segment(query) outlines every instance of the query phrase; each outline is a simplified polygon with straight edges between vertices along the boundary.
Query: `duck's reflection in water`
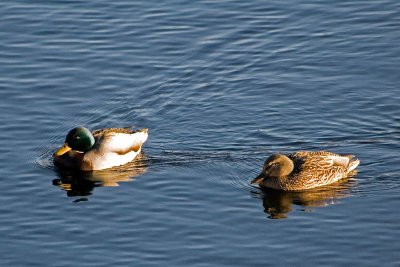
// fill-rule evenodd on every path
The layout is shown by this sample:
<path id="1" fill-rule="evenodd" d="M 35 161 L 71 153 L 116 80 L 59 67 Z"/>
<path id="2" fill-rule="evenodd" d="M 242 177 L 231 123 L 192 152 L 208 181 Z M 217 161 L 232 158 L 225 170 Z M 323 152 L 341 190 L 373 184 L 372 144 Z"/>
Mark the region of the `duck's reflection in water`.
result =
<path id="1" fill-rule="evenodd" d="M 89 195 L 91 195 L 95 187 L 110 187 L 119 186 L 119 182 L 124 182 L 133 181 L 134 178 L 146 172 L 147 168 L 147 161 L 144 155 L 140 155 L 142 156 L 125 165 L 104 170 L 88 172 L 74 171 L 57 168 L 57 173 L 58 177 L 52 181 L 53 185 L 57 186 L 66 192 L 68 197 L 83 197 L 75 200 L 76 201 L 87 201 Z"/>
<path id="2" fill-rule="evenodd" d="M 340 199 L 350 196 L 352 187 L 356 184 L 355 179 L 348 179 L 342 180 L 333 184 L 310 190 L 297 192 L 288 192 L 275 190 L 266 188 L 254 190 L 251 193 L 253 197 L 262 199 L 264 210 L 264 212 L 268 214 L 268 218 L 275 219 L 280 219 L 287 218 L 289 213 L 293 210 L 293 205 L 300 206 L 302 211 L 310 211 L 315 207 L 322 207 L 338 203 Z"/>

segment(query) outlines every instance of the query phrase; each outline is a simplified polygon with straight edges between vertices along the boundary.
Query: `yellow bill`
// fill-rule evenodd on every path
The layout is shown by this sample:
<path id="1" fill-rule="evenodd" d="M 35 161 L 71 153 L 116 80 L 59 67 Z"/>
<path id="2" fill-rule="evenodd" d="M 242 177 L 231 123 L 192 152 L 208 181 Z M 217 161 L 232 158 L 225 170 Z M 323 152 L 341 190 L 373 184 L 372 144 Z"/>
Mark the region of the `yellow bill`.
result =
<path id="1" fill-rule="evenodd" d="M 72 149 L 67 145 L 67 144 L 66 142 L 63 146 L 54 153 L 54 156 L 60 156 L 66 153 Z"/>

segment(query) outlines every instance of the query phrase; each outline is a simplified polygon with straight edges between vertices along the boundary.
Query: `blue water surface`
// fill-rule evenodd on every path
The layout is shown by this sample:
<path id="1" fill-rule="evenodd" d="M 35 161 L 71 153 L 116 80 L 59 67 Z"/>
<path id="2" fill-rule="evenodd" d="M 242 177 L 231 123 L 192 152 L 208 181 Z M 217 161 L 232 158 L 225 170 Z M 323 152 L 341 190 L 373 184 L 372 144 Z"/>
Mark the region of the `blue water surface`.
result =
<path id="1" fill-rule="evenodd" d="M 400 233 L 398 208 L 400 201 L 400 88 L 400 15 L 400 2 L 394 0 L 372 1 L 200 1 L 24 1 L 0 1 L 0 161 L 1 165 L 0 224 L 0 266 L 322 266 L 400 266 Z M 63 142 L 67 132 L 77 125 L 83 125 L 91 129 L 128 126 L 149 128 L 150 135 L 140 159 L 121 168 L 84 175 L 61 172 L 54 167 L 51 155 Z M 320 149 L 355 155 L 362 161 L 355 177 L 323 189 L 305 193 L 283 193 L 252 188 L 249 183 L 260 171 L 265 158 L 272 153 Z"/>

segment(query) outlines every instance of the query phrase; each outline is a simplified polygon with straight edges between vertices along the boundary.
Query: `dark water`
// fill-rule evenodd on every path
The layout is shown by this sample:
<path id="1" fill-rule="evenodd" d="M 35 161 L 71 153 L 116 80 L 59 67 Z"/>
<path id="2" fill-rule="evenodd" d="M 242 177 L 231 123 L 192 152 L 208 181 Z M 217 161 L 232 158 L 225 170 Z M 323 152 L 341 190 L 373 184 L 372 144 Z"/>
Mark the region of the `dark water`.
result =
<path id="1" fill-rule="evenodd" d="M 104 1 L 11 1 L 0 1 L 0 159 L 1 165 L 0 266 L 265 266 L 312 265 L 335 266 L 400 266 L 400 232 L 398 207 L 400 203 L 400 88 L 400 2 L 395 0 L 373 1 L 210 1 L 166 1 L 160 2 Z M 63 142 L 66 132 L 76 125 L 84 125 L 92 129 L 124 126 L 149 127 L 150 136 L 141 159 L 123 168 L 95 173 L 86 177 L 57 172 L 51 160 L 51 153 Z M 323 149 L 358 155 L 361 161 L 358 175 L 350 180 L 317 191 L 302 193 L 263 192 L 249 185 L 249 181 L 258 173 L 265 158 L 271 153 Z"/>

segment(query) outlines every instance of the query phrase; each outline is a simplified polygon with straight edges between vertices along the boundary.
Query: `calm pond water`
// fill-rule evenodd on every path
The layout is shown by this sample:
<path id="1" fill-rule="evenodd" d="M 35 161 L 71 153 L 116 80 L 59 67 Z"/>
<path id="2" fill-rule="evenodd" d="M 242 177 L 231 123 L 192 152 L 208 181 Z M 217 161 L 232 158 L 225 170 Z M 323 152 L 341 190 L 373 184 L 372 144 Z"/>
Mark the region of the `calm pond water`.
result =
<path id="1" fill-rule="evenodd" d="M 0 159 L 1 165 L 0 266 L 267 266 L 312 265 L 335 266 L 400 266 L 400 216 L 396 209 L 400 203 L 400 74 L 400 2 L 396 0 L 334 2 L 325 0 L 305 1 L 154 1 L 11 1 L 0 1 Z M 150 128 L 150 136 L 144 147 L 142 158 L 121 168 L 84 175 L 59 172 L 52 163 L 51 154 L 64 140 L 66 133 L 77 124 L 91 128 L 132 126 Z M 249 181 L 258 174 L 265 158 L 272 153 L 320 149 L 356 154 L 361 160 L 358 176 L 326 188 L 305 193 L 283 193 L 260 190 L 249 185 Z"/>

